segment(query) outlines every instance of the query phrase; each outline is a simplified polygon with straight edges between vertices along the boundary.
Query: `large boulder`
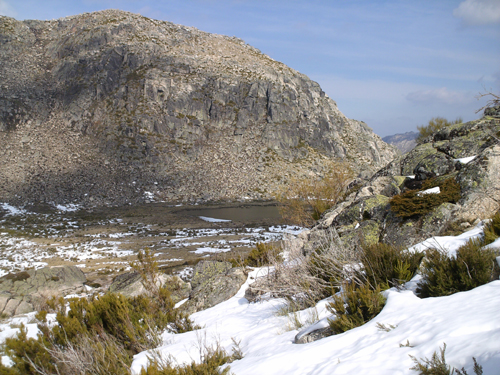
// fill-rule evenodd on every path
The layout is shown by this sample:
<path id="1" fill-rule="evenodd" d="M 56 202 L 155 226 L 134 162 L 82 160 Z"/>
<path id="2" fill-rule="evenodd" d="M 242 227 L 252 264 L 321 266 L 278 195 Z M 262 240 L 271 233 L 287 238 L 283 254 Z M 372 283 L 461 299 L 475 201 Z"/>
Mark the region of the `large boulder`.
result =
<path id="1" fill-rule="evenodd" d="M 63 266 L 61 267 L 48 267 L 37 270 L 30 270 L 17 273 L 11 273 L 0 278 L 0 312 L 9 316 L 26 313 L 33 311 L 40 307 L 47 298 L 85 292 L 85 287 L 86 277 L 79 267 L 71 266 Z"/>
<path id="2" fill-rule="evenodd" d="M 130 272 L 121 274 L 115 277 L 109 288 L 109 291 L 115 293 L 119 293 L 126 296 L 133 297 L 149 293 L 144 287 L 141 275 L 136 272 Z M 191 285 L 185 282 L 177 276 L 163 274 L 159 274 L 159 286 L 167 286 L 171 293 L 172 300 L 176 303 L 188 297 L 191 290 Z"/>
<path id="3" fill-rule="evenodd" d="M 241 268 L 233 268 L 230 262 L 202 261 L 195 266 L 191 283 L 192 289 L 188 301 L 183 305 L 183 309 L 189 313 L 192 313 L 209 308 L 229 299 L 236 294 L 247 278 L 245 271 Z"/>

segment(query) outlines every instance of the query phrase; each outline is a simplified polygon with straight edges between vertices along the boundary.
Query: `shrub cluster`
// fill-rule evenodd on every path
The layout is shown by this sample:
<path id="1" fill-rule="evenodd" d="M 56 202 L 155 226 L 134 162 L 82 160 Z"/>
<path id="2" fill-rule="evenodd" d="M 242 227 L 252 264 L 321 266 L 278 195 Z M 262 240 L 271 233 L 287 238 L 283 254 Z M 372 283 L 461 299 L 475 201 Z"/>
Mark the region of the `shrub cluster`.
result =
<path id="1" fill-rule="evenodd" d="M 152 254 L 147 251 L 139 255 L 139 263 L 133 266 L 142 269 L 143 284 L 150 294 L 133 297 L 129 297 L 112 293 L 80 299 L 76 298 L 69 300 L 69 306 L 63 298 L 49 300 L 47 306 L 56 312 L 56 324 L 49 324 L 46 319 L 47 310 L 40 311 L 36 316 L 40 323 L 38 327 L 40 332 L 37 338 L 28 338 L 24 327 L 16 337 L 5 339 L 4 351 L 14 363 L 10 369 L 0 365 L 0 374 L 128 374 L 133 355 L 156 346 L 161 342 L 161 333 L 166 330 L 177 333 L 195 329 L 187 316 L 175 309 L 167 287 L 158 285 L 158 270 Z"/>
<path id="2" fill-rule="evenodd" d="M 257 267 L 261 267 L 269 264 L 276 260 L 281 261 L 282 259 L 280 255 L 280 249 L 277 245 L 270 243 L 257 243 L 255 248 L 253 248 L 247 256 L 242 262 L 243 266 Z M 241 264 L 235 264 L 240 266 Z M 236 261 L 232 261 L 233 263 Z"/>
<path id="3" fill-rule="evenodd" d="M 440 348 L 440 353 L 434 352 L 431 359 L 425 358 L 420 360 L 415 357 L 410 355 L 411 359 L 415 362 L 415 366 L 409 369 L 413 370 L 418 371 L 420 375 L 451 375 L 455 373 L 455 372 L 459 375 L 469 375 L 463 366 L 462 369 L 453 368 L 446 363 L 445 356 L 446 345 L 444 342 L 443 348 Z M 477 363 L 476 358 L 473 357 L 474 364 L 473 369 L 475 375 L 483 375 L 483 371 L 482 366 Z"/>
<path id="4" fill-rule="evenodd" d="M 417 288 L 417 295 L 423 298 L 428 297 L 433 297 L 450 295 L 457 292 L 470 290 L 498 278 L 500 271 L 499 267 L 496 261 L 496 255 L 494 251 L 490 249 L 484 249 L 485 243 L 484 238 L 480 239 L 472 239 L 458 249 L 455 256 L 449 256 L 446 251 L 438 249 L 428 249 L 421 268 L 422 279 Z"/>
<path id="5" fill-rule="evenodd" d="M 328 310 L 335 315 L 334 319 L 329 320 L 330 328 L 333 334 L 339 334 L 360 326 L 364 324 L 379 314 L 385 304 L 385 298 L 381 293 L 380 287 L 373 288 L 367 284 L 359 286 L 355 284 L 349 284 L 345 283 L 343 287 L 343 293 L 338 294 L 333 296 L 333 301 L 327 306 Z"/>
<path id="6" fill-rule="evenodd" d="M 446 119 L 442 117 L 434 117 L 429 121 L 427 125 L 417 126 L 419 133 L 416 139 L 417 144 L 421 144 L 424 140 L 424 139 L 443 128 L 449 126 L 462 123 L 463 119 L 459 117 L 455 120 L 450 122 Z"/>
<path id="7" fill-rule="evenodd" d="M 456 182 L 454 178 L 449 178 L 441 182 L 436 179 L 431 179 L 424 182 L 421 190 L 411 190 L 392 197 L 390 203 L 391 209 L 397 216 L 405 218 L 415 216 L 427 214 L 434 208 L 446 202 L 455 203 L 461 198 L 461 192 L 460 185 Z M 441 192 L 437 194 L 421 194 L 422 190 L 429 189 L 439 186 Z"/>
<path id="8" fill-rule="evenodd" d="M 403 248 L 388 244 L 380 243 L 364 246 L 361 250 L 362 255 L 361 260 L 363 267 L 362 271 L 367 283 L 375 287 L 380 286 L 382 290 L 387 289 L 393 286 L 397 287 L 412 279 L 419 266 L 424 254 L 420 252 L 411 252 Z"/>
<path id="9" fill-rule="evenodd" d="M 160 359 L 151 358 L 147 368 L 141 370 L 141 375 L 222 375 L 229 374 L 230 367 L 227 367 L 221 370 L 219 367 L 233 360 L 232 356 L 228 355 L 225 351 L 219 348 L 218 350 L 212 351 L 203 357 L 200 363 L 193 362 L 188 365 L 175 365 L 170 362 L 172 361 L 163 361 Z"/>

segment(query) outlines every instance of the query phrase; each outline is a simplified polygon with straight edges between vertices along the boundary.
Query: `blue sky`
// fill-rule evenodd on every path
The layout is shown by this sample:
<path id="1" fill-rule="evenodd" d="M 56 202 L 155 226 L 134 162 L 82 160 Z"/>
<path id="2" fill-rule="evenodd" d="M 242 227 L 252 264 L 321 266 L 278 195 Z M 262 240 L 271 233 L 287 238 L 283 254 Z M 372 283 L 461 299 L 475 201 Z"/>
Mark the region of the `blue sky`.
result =
<path id="1" fill-rule="evenodd" d="M 337 103 L 340 110 L 348 117 L 364 121 L 381 136 L 414 130 L 434 116 L 441 116 L 453 119 L 460 116 L 467 120 L 478 118 L 479 114 L 473 113 L 486 102 L 475 98 L 479 92 L 490 91 L 500 93 L 500 0 L 308 0 L 172 0 L 168 1 L 134 0 L 0 0 L 0 14 L 20 19 L 50 19 L 111 8 L 126 10 L 154 18 L 194 27 L 205 31 L 239 37 L 274 58 L 305 74 L 319 83 L 325 92 Z"/>

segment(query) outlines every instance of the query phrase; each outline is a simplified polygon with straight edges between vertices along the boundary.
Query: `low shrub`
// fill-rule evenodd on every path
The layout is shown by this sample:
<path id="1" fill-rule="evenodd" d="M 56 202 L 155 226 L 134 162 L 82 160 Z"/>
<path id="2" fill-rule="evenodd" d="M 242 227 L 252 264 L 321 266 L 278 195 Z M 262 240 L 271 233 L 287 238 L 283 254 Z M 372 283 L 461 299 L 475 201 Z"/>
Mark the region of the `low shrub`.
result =
<path id="1" fill-rule="evenodd" d="M 424 298 L 450 295 L 457 292 L 470 290 L 498 278 L 500 272 L 494 251 L 489 249 L 483 249 L 484 243 L 483 239 L 471 239 L 457 250 L 456 256 L 449 256 L 446 251 L 438 249 L 428 249 L 421 268 L 422 279 L 417 288 L 417 295 Z"/>
<path id="2" fill-rule="evenodd" d="M 329 320 L 330 328 L 334 334 L 339 334 L 360 326 L 372 319 L 380 313 L 385 304 L 385 298 L 381 293 L 380 287 L 372 288 L 367 284 L 360 286 L 353 284 L 344 284 L 342 294 L 333 296 L 333 301 L 327 306 L 328 310 L 335 315 L 335 319 Z"/>
<path id="3" fill-rule="evenodd" d="M 219 367 L 231 361 L 233 358 L 220 348 L 204 356 L 200 364 L 193 361 L 190 365 L 173 365 L 171 361 L 167 360 L 167 361 L 155 358 L 151 358 L 147 368 L 141 370 L 141 375 L 222 375 L 229 374 L 230 367 L 222 369 Z"/>
<path id="4" fill-rule="evenodd" d="M 500 237 L 500 212 L 497 212 L 491 219 L 491 220 L 484 228 L 484 241 L 485 245 L 489 244 L 493 242 L 499 237 Z"/>
<path id="5" fill-rule="evenodd" d="M 450 122 L 446 119 L 442 117 L 435 117 L 428 121 L 428 125 L 417 126 L 419 133 L 416 139 L 417 144 L 421 144 L 424 140 L 424 139 L 443 128 L 449 126 L 462 123 L 464 121 L 460 117 L 455 120 Z"/>
<path id="6" fill-rule="evenodd" d="M 280 250 L 279 246 L 271 243 L 257 243 L 255 248 L 250 251 L 243 263 L 244 266 L 257 267 L 261 267 L 270 263 L 275 260 L 281 261 L 282 259 L 279 254 Z"/>
<path id="7" fill-rule="evenodd" d="M 39 333 L 37 339 L 27 338 L 26 331 L 23 327 L 17 337 L 5 339 L 4 352 L 10 357 L 14 364 L 11 369 L 12 374 L 128 374 L 133 355 L 141 351 L 158 346 L 161 342 L 161 333 L 166 330 L 177 333 L 188 331 L 194 328 L 188 317 L 174 308 L 174 304 L 170 296 L 170 291 L 156 283 L 158 279 L 156 263 L 152 262 L 152 255 L 146 252 L 139 257 L 139 263 L 142 267 L 143 284 L 150 294 L 133 297 L 127 297 L 119 294 L 109 293 L 88 298 L 74 298 L 68 302 L 61 298 L 47 301 L 47 306 L 56 312 L 56 324 L 48 324 L 46 320 L 47 311 L 42 311 L 37 314 Z M 86 369 L 80 372 L 78 368 Z"/>
<path id="8" fill-rule="evenodd" d="M 392 197 L 390 202 L 391 210 L 399 217 L 407 218 L 409 217 L 427 214 L 433 209 L 443 203 L 456 203 L 461 197 L 461 190 L 460 186 L 453 177 L 440 182 L 436 179 L 431 179 L 424 182 L 422 186 L 422 190 L 410 190 Z M 440 193 L 436 194 L 423 194 L 420 192 L 438 186 L 440 189 Z"/>
<path id="9" fill-rule="evenodd" d="M 410 252 L 407 250 L 393 245 L 381 243 L 363 246 L 361 250 L 361 263 L 364 265 L 362 270 L 367 283 L 375 287 L 379 286 L 383 289 L 387 289 L 393 286 L 398 286 L 410 280 L 415 274 L 419 266 L 424 254 L 420 252 Z M 359 279 L 362 279 L 362 275 L 360 275 Z"/>
<path id="10" fill-rule="evenodd" d="M 445 356 L 446 344 L 444 343 L 442 348 L 440 348 L 440 353 L 434 352 L 431 359 L 425 358 L 420 360 L 410 354 L 410 358 L 415 362 L 415 366 L 409 369 L 413 370 L 418 371 L 420 375 L 451 375 L 455 373 L 455 372 L 459 375 L 467 375 L 466 371 L 462 366 L 462 370 L 452 367 L 446 363 Z M 473 358 L 474 365 L 473 369 L 475 375 L 482 375 L 483 373 L 482 366 L 479 365 L 474 357 Z"/>

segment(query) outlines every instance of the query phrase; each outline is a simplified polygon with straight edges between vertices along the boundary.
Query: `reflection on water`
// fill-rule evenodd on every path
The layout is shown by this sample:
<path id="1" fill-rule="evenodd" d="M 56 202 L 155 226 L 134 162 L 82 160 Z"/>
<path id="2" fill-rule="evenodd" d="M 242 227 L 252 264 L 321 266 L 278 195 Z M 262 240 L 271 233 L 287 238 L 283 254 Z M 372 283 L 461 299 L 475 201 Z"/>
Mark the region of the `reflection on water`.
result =
<path id="1" fill-rule="evenodd" d="M 267 219 L 280 219 L 280 214 L 277 206 L 270 205 L 268 206 L 254 206 L 232 207 L 208 208 L 188 210 L 186 213 L 191 216 L 201 216 L 234 221 L 243 221 L 243 222 Z"/>

